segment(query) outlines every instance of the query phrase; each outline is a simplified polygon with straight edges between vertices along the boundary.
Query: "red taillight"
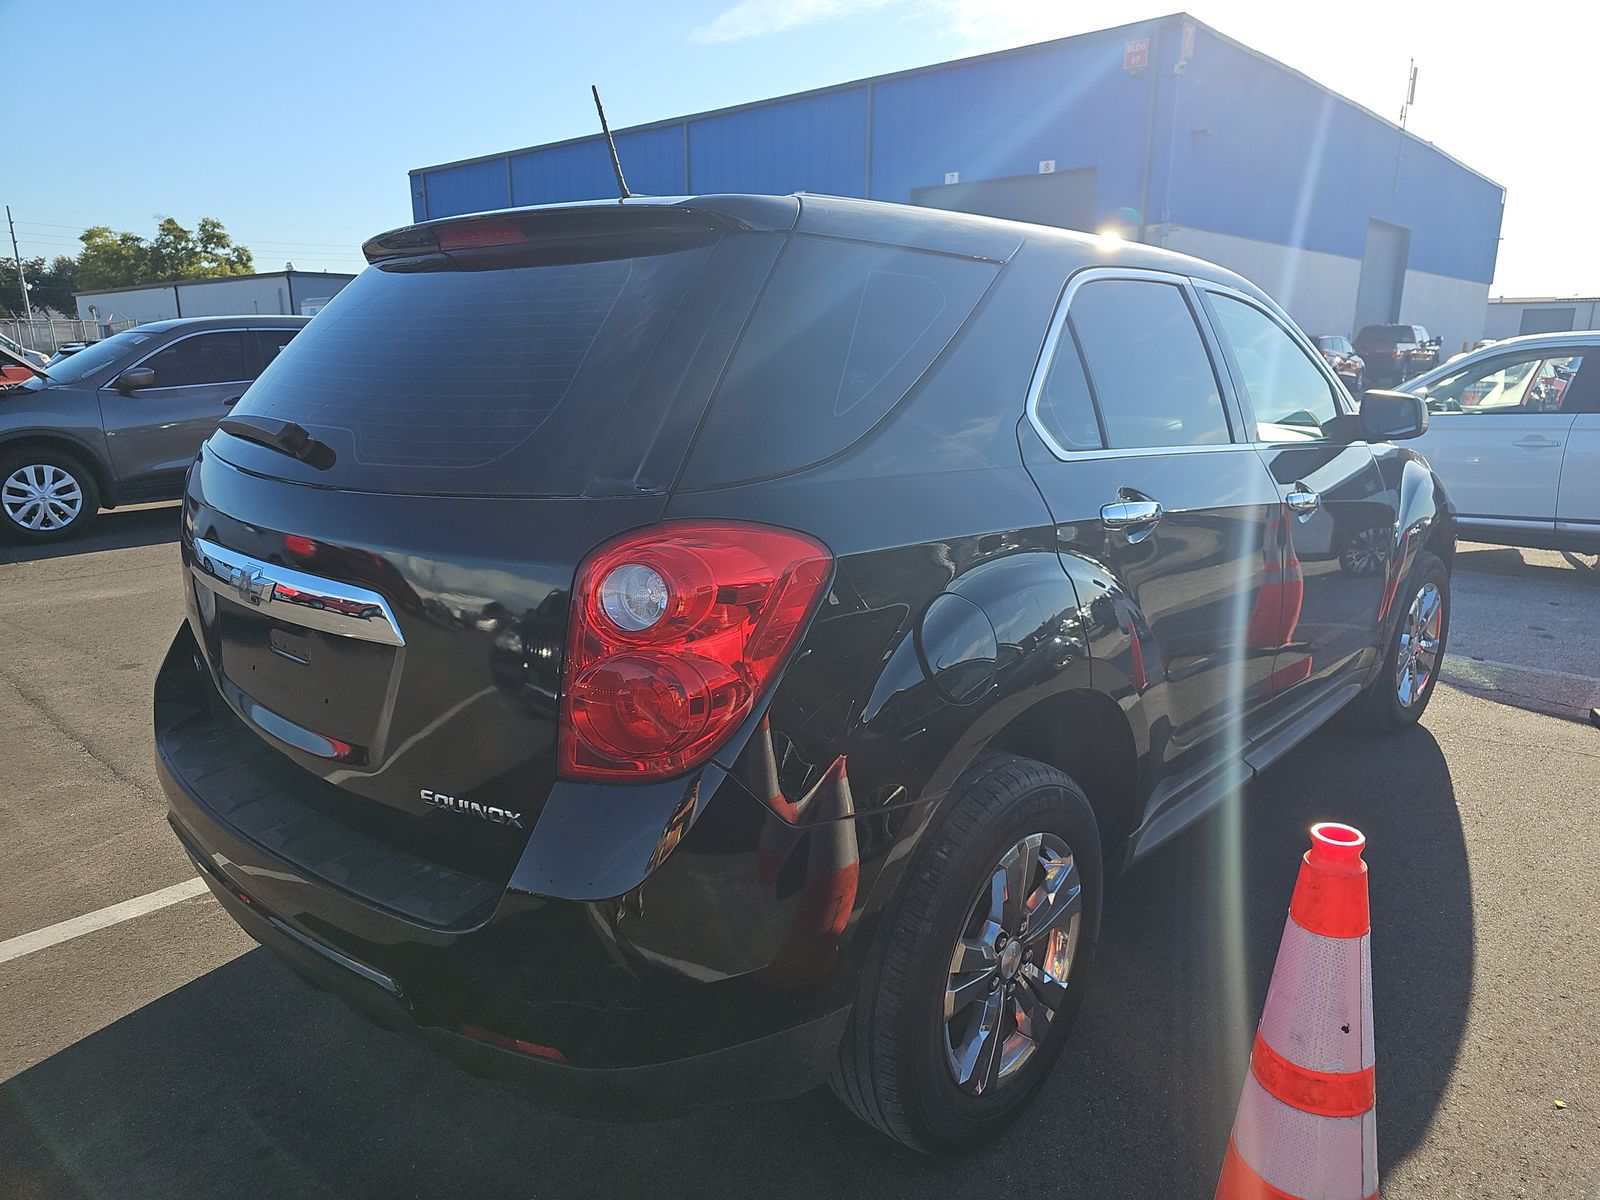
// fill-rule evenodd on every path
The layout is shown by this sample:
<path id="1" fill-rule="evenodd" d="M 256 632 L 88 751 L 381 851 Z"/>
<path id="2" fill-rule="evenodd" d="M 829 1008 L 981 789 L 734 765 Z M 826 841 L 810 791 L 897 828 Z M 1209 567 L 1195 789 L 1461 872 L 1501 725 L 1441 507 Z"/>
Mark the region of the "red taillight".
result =
<path id="1" fill-rule="evenodd" d="M 812 539 L 790 531 L 733 522 L 674 522 L 624 535 L 595 549 L 579 568 L 573 597 L 564 680 L 559 757 L 560 773 L 567 778 L 642 780 L 679 774 L 705 761 L 722 738 L 749 715 L 757 698 L 789 654 L 825 590 L 831 566 L 830 552 Z"/>

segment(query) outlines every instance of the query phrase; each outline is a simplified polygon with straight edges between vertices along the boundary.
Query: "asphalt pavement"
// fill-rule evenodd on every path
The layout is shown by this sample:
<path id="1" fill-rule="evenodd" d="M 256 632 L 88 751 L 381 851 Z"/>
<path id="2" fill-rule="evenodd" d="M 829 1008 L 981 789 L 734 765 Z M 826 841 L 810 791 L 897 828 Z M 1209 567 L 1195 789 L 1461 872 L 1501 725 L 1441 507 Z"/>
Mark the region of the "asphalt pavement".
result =
<path id="1" fill-rule="evenodd" d="M 1464 546 L 1458 560 L 1454 630 L 1444 681 L 1420 729 L 1385 740 L 1330 726 L 1278 763 L 1239 800 L 1158 852 L 1113 885 L 1095 971 L 1067 1055 L 1017 1129 L 983 1151 L 951 1162 L 920 1159 L 860 1127 L 824 1092 L 783 1104 L 690 1111 L 676 1119 L 632 1126 L 574 1120 L 459 1072 L 398 1035 L 375 1029 L 285 971 L 202 895 L 0 962 L 0 1197 L 338 1197 L 815 1196 L 936 1197 L 1009 1191 L 1092 1197 L 1210 1197 L 1309 823 L 1348 820 L 1368 833 L 1371 870 L 1380 1160 L 1386 1197 L 1600 1197 L 1600 933 L 1599 731 L 1584 720 L 1600 689 L 1600 586 L 1546 553 Z M 166 825 L 149 742 L 150 681 L 180 615 L 174 507 L 108 514 L 89 538 L 44 553 L 0 545 L 0 945 L 193 877 Z"/>

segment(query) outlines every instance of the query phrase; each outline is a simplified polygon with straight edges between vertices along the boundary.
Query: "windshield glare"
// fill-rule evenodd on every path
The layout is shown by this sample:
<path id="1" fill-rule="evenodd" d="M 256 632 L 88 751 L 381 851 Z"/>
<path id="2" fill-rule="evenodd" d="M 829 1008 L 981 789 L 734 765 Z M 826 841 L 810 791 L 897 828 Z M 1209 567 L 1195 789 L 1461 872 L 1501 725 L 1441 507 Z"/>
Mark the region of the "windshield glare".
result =
<path id="1" fill-rule="evenodd" d="M 48 373 L 52 382 L 61 383 L 76 382 L 110 365 L 142 344 L 150 341 L 153 336 L 133 328 L 100 341 L 48 368 Z"/>

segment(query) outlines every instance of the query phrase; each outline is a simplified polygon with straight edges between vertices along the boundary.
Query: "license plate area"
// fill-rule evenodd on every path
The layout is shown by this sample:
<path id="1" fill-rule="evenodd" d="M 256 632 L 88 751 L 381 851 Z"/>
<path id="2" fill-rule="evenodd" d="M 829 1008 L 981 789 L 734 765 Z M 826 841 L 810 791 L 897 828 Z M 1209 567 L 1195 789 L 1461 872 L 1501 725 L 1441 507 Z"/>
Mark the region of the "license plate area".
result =
<path id="1" fill-rule="evenodd" d="M 337 758 L 352 765 L 374 761 L 388 724 L 397 651 L 393 648 L 290 625 L 258 611 L 224 599 L 217 606 L 221 677 L 235 694 L 228 697 L 248 720 L 279 740 L 320 757 Z M 347 752 L 296 736 L 275 717 L 317 737 L 352 748 Z"/>

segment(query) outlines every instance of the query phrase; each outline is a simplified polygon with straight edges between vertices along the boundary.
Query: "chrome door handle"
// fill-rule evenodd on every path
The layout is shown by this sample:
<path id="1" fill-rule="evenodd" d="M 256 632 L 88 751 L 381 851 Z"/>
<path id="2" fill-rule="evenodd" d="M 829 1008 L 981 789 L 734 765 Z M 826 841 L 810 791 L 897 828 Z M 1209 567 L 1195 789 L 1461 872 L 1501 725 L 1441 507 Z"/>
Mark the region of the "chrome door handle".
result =
<path id="1" fill-rule="evenodd" d="M 1556 448 L 1563 444 L 1559 441 L 1548 439 L 1541 435 L 1530 435 L 1513 443 L 1514 446 L 1525 448 Z"/>
<path id="2" fill-rule="evenodd" d="M 1136 501 L 1122 501 L 1102 506 L 1100 513 L 1102 523 L 1106 528 L 1114 530 L 1135 530 L 1144 527 L 1152 527 L 1162 519 L 1164 511 L 1159 503 L 1149 500 Z"/>
<path id="3" fill-rule="evenodd" d="M 1284 496 L 1284 503 L 1291 511 L 1300 516 L 1310 516 L 1320 508 L 1321 498 L 1319 493 L 1305 489 L 1302 485 L 1298 485 L 1295 490 L 1288 493 Z"/>

